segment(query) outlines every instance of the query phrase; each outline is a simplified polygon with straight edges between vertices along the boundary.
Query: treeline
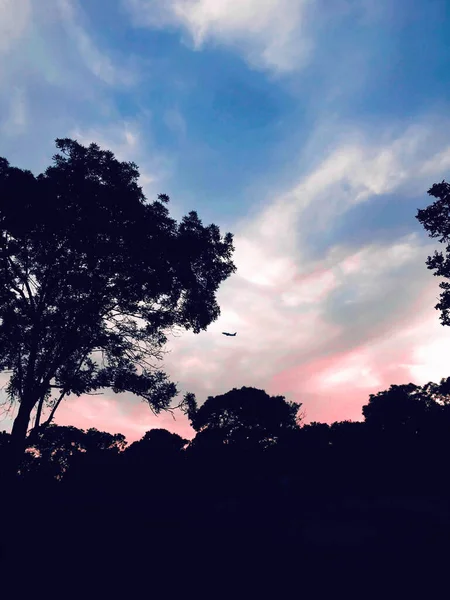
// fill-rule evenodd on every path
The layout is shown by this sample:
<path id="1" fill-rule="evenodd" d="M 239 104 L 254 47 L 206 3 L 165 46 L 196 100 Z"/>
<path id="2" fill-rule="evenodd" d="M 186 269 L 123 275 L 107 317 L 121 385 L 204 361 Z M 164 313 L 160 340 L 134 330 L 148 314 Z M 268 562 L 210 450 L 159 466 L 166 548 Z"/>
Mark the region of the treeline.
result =
<path id="1" fill-rule="evenodd" d="M 370 489 L 404 492 L 432 491 L 436 493 L 447 491 L 447 477 L 438 476 L 448 459 L 450 448 L 450 378 L 420 387 L 413 384 L 391 386 L 388 390 L 371 395 L 369 401 L 362 409 L 364 421 L 302 424 L 299 405 L 288 401 L 282 396 L 271 397 L 262 390 L 244 387 L 216 397 L 209 397 L 200 408 L 192 401 L 188 415 L 196 434 L 191 442 L 164 429 L 151 429 L 140 440 L 128 444 L 123 434 L 102 432 L 94 428 L 82 430 L 72 426 L 48 425 L 27 438 L 27 449 L 19 468 L 19 477 L 22 482 L 45 484 L 61 487 L 89 485 L 92 490 L 98 486 L 100 492 L 108 481 L 126 480 L 128 490 L 134 486 L 151 488 L 158 479 L 157 493 L 164 493 L 164 489 L 181 481 L 189 469 L 202 474 L 200 486 L 212 490 L 220 484 L 232 495 L 242 491 L 243 482 L 233 484 L 233 477 L 245 474 L 245 485 L 269 484 L 279 491 L 290 489 L 298 483 L 316 479 L 343 491 Z M 8 446 L 9 434 L 3 431 L 0 435 L 0 451 Z"/>
<path id="2" fill-rule="evenodd" d="M 364 569 L 367 561 L 395 561 L 396 569 L 420 561 L 422 569 L 431 556 L 427 549 L 432 548 L 434 562 L 448 555 L 446 545 L 450 532 L 448 461 L 450 454 L 450 377 L 439 384 L 394 386 L 371 397 L 363 409 L 364 422 L 301 423 L 298 406 L 254 388 L 235 389 L 222 396 L 210 397 L 200 408 L 191 402 L 189 417 L 197 435 L 190 442 L 164 429 L 151 429 L 140 440 L 127 445 L 124 435 L 53 425 L 43 429 L 29 444 L 20 468 L 19 485 L 15 501 L 14 544 L 38 535 L 40 551 L 51 553 L 55 547 L 65 548 L 64 558 L 54 556 L 52 560 L 90 560 L 99 565 L 112 559 L 106 549 L 128 548 L 118 562 L 125 569 L 151 561 L 159 569 L 167 568 L 168 555 L 187 543 L 211 576 L 225 560 L 248 567 L 270 563 L 270 569 L 284 569 L 300 560 L 300 572 L 317 568 L 319 563 L 333 569 L 344 568 L 351 560 L 354 568 Z M 21 520 L 18 515 L 29 506 L 32 497 L 33 512 Z M 184 567 L 195 562 L 194 556 L 182 554 Z M 8 434 L 2 433 L 2 446 L 7 442 Z M 433 553 L 440 548 L 439 559 Z"/>

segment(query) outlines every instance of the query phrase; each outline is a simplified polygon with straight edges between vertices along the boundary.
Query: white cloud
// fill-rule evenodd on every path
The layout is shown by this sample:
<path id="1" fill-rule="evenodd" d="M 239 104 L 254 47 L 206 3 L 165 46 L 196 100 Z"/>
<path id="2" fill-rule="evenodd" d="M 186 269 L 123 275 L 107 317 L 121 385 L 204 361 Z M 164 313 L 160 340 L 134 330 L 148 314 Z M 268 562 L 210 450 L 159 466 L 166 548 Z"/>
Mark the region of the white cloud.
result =
<path id="1" fill-rule="evenodd" d="M 448 163 L 448 147 L 441 148 L 445 140 L 433 140 L 433 124 L 424 123 L 407 129 L 395 137 L 391 135 L 364 137 L 355 130 L 339 136 L 333 145 L 333 135 L 330 130 L 329 152 L 320 162 L 299 178 L 299 182 L 279 197 L 263 212 L 254 224 L 243 224 L 247 235 L 251 231 L 251 240 L 246 240 L 242 260 L 242 273 L 252 273 L 253 279 L 258 271 L 255 260 L 265 271 L 270 268 L 270 262 L 275 259 L 273 284 L 277 284 L 285 271 L 287 277 L 292 273 L 294 256 L 300 263 L 302 250 L 302 232 L 321 231 L 331 228 L 335 217 L 342 215 L 356 205 L 375 197 L 393 193 L 405 197 L 427 188 L 430 177 L 440 177 L 445 175 Z M 450 122 L 444 121 L 440 126 L 442 131 L 450 130 Z M 284 265 L 285 270 L 275 268 Z"/>
<path id="2" fill-rule="evenodd" d="M 395 139 L 372 140 L 372 144 L 350 132 L 348 140 L 341 140 L 319 164 L 303 175 L 293 188 L 277 197 L 257 218 L 241 223 L 237 228 L 235 239 L 236 250 L 235 255 L 239 276 L 250 283 L 277 288 L 289 284 L 297 275 L 315 271 L 316 265 L 307 264 L 304 235 L 332 228 L 334 219 L 354 206 L 376 196 L 394 192 L 399 195 L 406 195 L 413 190 L 426 189 L 427 183 L 424 171 L 420 168 L 425 154 L 433 157 L 428 159 L 429 167 L 426 175 L 440 176 L 444 172 L 440 148 L 430 150 L 428 127 L 409 128 Z M 394 250 L 399 253 L 409 251 L 403 247 Z M 335 257 L 330 255 L 329 260 L 334 261 Z"/>
<path id="3" fill-rule="evenodd" d="M 197 50 L 210 41 L 236 47 L 243 52 L 249 62 L 257 66 L 261 66 L 281 72 L 299 68 L 307 61 L 312 44 L 311 36 L 307 24 L 310 7 L 315 4 L 315 0 L 130 0 L 125 0 L 133 15 L 135 24 L 139 26 L 147 25 L 151 27 L 179 27 L 188 32 Z"/>
<path id="4" fill-rule="evenodd" d="M 350 386 L 360 388 L 373 388 L 380 385 L 381 381 L 371 364 L 371 358 L 368 352 L 360 349 L 357 354 L 351 354 L 344 356 L 342 360 L 337 360 L 335 364 L 330 368 L 321 373 L 319 378 L 319 389 L 325 392 L 331 388 L 341 385 L 346 387 Z"/>
<path id="5" fill-rule="evenodd" d="M 13 46 L 26 32 L 31 20 L 32 11 L 31 8 L 31 0 L 0 0 L 0 55 L 11 50 Z"/>
<path id="6" fill-rule="evenodd" d="M 15 136 L 23 133 L 26 129 L 28 119 L 27 112 L 27 105 L 25 96 L 25 92 L 23 88 L 15 87 L 10 92 L 10 103 L 9 110 L 4 117 L 0 119 L 0 130 L 4 135 Z"/>
<path id="7" fill-rule="evenodd" d="M 384 0 L 378 0 L 375 11 L 374 0 L 344 0 L 332 3 L 323 3 L 319 0 L 121 0 L 128 9 L 136 26 L 141 27 L 180 29 L 187 34 L 195 49 L 200 49 L 209 44 L 218 44 L 233 48 L 240 52 L 252 66 L 267 69 L 276 73 L 285 73 L 301 69 L 311 61 L 316 45 L 316 38 L 325 26 L 335 30 L 340 19 L 352 14 L 356 20 L 356 25 L 375 21 L 386 16 L 389 3 Z"/>
<path id="8" fill-rule="evenodd" d="M 182 114 L 178 108 L 172 108 L 165 111 L 164 116 L 164 121 L 168 128 L 175 134 L 183 138 L 186 136 L 187 130 L 187 124 L 185 119 Z"/>
<path id="9" fill-rule="evenodd" d="M 283 293 L 281 297 L 283 303 L 289 307 L 298 307 L 319 302 L 329 293 L 338 286 L 338 280 L 335 274 L 331 271 L 323 271 L 325 272 L 314 273 L 310 276 L 301 279 L 297 282 L 294 281 L 290 289 Z"/>
<path id="10" fill-rule="evenodd" d="M 1 154 L 8 157 L 11 163 L 38 171 L 46 167 L 54 151 L 53 139 L 66 136 L 75 124 L 81 123 L 83 130 L 95 129 L 97 124 L 116 117 L 117 113 L 110 87 L 124 85 L 133 81 L 134 71 L 127 68 L 130 61 L 133 67 L 134 57 L 123 58 L 119 48 L 114 48 L 111 55 L 110 45 L 104 51 L 102 41 L 109 37 L 98 38 L 91 22 L 75 0 L 0 0 L 0 114 Z M 148 172 L 144 178 L 149 186 L 153 172 Z"/>
<path id="11" fill-rule="evenodd" d="M 445 172 L 446 170 L 450 170 L 450 146 L 440 152 L 431 159 L 426 161 L 420 168 L 420 173 L 424 175 L 429 175 L 433 176 L 437 172 Z"/>
<path id="12" fill-rule="evenodd" d="M 406 236 L 392 245 L 373 244 L 360 250 L 357 257 L 344 248 L 331 254 L 323 263 L 324 272 L 275 287 L 262 286 L 245 280 L 237 274 L 222 286 L 218 297 L 222 312 L 220 319 L 198 336 L 188 333 L 168 343 L 171 353 L 164 358 L 164 367 L 170 376 L 179 383 L 182 391 L 194 391 L 202 403 L 208 396 L 223 393 L 234 387 L 252 386 L 287 395 L 289 399 L 304 402 L 309 419 L 358 418 L 361 404 L 367 401 L 369 394 L 387 388 L 391 383 L 424 382 L 448 375 L 448 361 L 435 359 L 450 348 L 450 332 L 441 326 L 433 306 L 437 290 L 437 281 L 431 278 L 424 264 L 429 248 L 420 244 L 416 237 Z M 221 331 L 237 331 L 236 338 L 224 338 Z M 345 308 L 349 299 L 353 303 L 350 309 Z"/>
<path id="13" fill-rule="evenodd" d="M 135 74 L 128 68 L 123 68 L 114 63 L 112 58 L 98 48 L 86 30 L 82 25 L 81 20 L 81 12 L 79 8 L 73 0 L 57 0 L 57 6 L 67 33 L 73 40 L 83 61 L 88 69 L 97 77 L 105 83 L 111 85 L 131 85 L 135 80 Z"/>
<path id="14" fill-rule="evenodd" d="M 449 361 L 450 351 L 450 335 L 442 326 L 436 325 L 437 319 L 427 321 L 420 332 L 420 338 L 418 335 L 418 345 L 414 349 L 412 359 L 408 366 L 412 376 L 417 383 L 421 385 L 431 381 L 439 382 L 442 377 L 450 375 Z"/>
<path id="15" fill-rule="evenodd" d="M 22 85 L 25 79 L 29 79 L 30 71 L 39 72 L 40 78 L 53 85 L 62 83 L 67 86 L 82 87 L 85 82 L 87 74 L 94 75 L 98 82 L 114 86 L 128 86 L 138 81 L 134 56 L 124 56 L 116 49 L 102 49 L 92 30 L 92 25 L 77 0 L 0 0 L 0 80 L 12 80 L 16 86 L 19 80 Z M 89 85 L 93 86 L 92 77 Z"/>
<path id="16" fill-rule="evenodd" d="M 355 418 L 354 402 L 367 400 L 368 394 L 386 384 L 417 379 L 421 373 L 438 378 L 445 375 L 444 363 L 432 369 L 433 347 L 428 354 L 429 341 L 415 359 L 411 359 L 414 345 L 419 345 L 423 332 L 405 335 L 409 328 L 433 322 L 432 333 L 448 339 L 449 332 L 440 326 L 433 302 L 438 292 L 437 282 L 426 268 L 425 261 L 434 246 L 413 232 L 389 243 L 373 241 L 358 248 L 332 245 L 321 259 L 309 259 L 304 235 L 312 235 L 326 226 L 332 229 L 334 218 L 349 211 L 354 205 L 385 194 L 395 194 L 400 198 L 426 189 L 428 178 L 442 178 L 444 137 L 437 143 L 433 124 L 424 124 L 393 135 L 370 139 L 352 134 L 339 139 L 321 162 L 302 175 L 296 185 L 280 195 L 255 218 L 241 222 L 235 229 L 235 260 L 238 271 L 220 289 L 218 298 L 222 311 L 221 318 L 198 337 L 188 333 L 170 343 L 171 352 L 165 360 L 169 374 L 183 383 L 183 388 L 197 392 L 201 401 L 213 390 L 217 394 L 242 385 L 251 385 L 289 394 L 299 400 L 311 394 L 312 402 L 319 402 L 321 394 L 355 385 L 360 391 L 351 396 L 351 418 Z M 287 383 L 279 374 L 291 368 L 300 370 L 295 384 Z M 224 338 L 220 331 L 238 331 L 236 338 Z M 421 168 L 425 156 L 429 165 L 426 175 Z M 326 357 L 330 357 L 328 367 L 319 366 Z M 336 363 L 336 354 L 343 357 Z M 316 365 L 308 370 L 308 363 Z"/>

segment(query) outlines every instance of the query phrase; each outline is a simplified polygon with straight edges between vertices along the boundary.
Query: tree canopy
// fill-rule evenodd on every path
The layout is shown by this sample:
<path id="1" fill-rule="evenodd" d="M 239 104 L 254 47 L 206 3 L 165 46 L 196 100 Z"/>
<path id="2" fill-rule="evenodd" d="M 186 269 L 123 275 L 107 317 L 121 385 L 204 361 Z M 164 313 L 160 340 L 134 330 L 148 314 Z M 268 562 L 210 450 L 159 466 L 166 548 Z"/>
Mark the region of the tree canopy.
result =
<path id="1" fill-rule="evenodd" d="M 369 402 L 362 409 L 366 424 L 377 431 L 397 437 L 407 435 L 412 436 L 423 435 L 429 435 L 449 426 L 450 391 L 449 387 L 450 377 L 442 380 L 439 384 L 430 382 L 423 386 L 419 386 L 411 383 L 402 385 L 392 385 L 389 389 L 370 395 Z"/>
<path id="2" fill-rule="evenodd" d="M 435 271 L 433 275 L 443 277 L 448 281 L 442 281 L 439 285 L 442 290 L 439 303 L 434 307 L 441 312 L 441 321 L 443 325 L 450 325 L 450 280 L 450 237 L 450 184 L 445 181 L 433 185 L 427 193 L 437 199 L 425 209 L 419 209 L 416 217 L 428 233 L 431 238 L 437 238 L 439 242 L 445 244 L 445 252 L 440 251 L 435 251 L 433 255 L 428 257 L 427 262 L 427 267 L 431 270 Z"/>
<path id="3" fill-rule="evenodd" d="M 60 479 L 70 467 L 74 467 L 80 460 L 81 456 L 91 462 L 96 455 L 109 452 L 116 454 L 125 449 L 126 443 L 125 436 L 121 434 L 116 434 L 100 431 L 95 428 L 91 428 L 86 431 L 72 426 L 60 426 L 52 424 L 47 427 L 36 431 L 34 436 L 28 438 L 27 442 L 28 454 L 21 466 L 21 472 L 27 471 L 41 477 L 44 472 L 52 477 Z"/>
<path id="4" fill-rule="evenodd" d="M 35 427 L 40 426 L 44 409 L 49 409 L 48 424 L 64 396 L 92 393 L 101 388 L 111 388 L 116 392 L 129 391 L 144 399 L 155 412 L 168 408 L 178 389 L 157 366 L 169 331 L 178 326 L 199 333 L 221 314 L 215 295 L 219 285 L 236 270 L 232 262 L 233 242 L 230 232 L 223 237 L 215 224 L 204 226 L 194 210 L 178 223 L 168 215 L 168 195 L 162 194 L 154 202 L 147 201 L 138 182 L 139 172 L 135 163 L 117 161 L 112 152 L 102 150 L 95 144 L 85 147 L 70 139 L 57 139 L 56 146 L 59 151 L 46 171 L 36 177 L 31 172 L 10 166 L 5 158 L 0 159 L 0 368 L 11 375 L 7 391 L 10 401 L 20 403 L 12 432 L 12 441 L 25 439 L 32 410 L 37 409 Z"/>
<path id="5" fill-rule="evenodd" d="M 188 440 L 184 439 L 177 434 L 171 433 L 164 429 L 157 428 L 147 431 L 141 439 L 131 444 L 126 450 L 126 457 L 132 460 L 136 460 L 145 459 L 151 457 L 157 460 L 163 455 L 177 454 L 188 444 Z"/>
<path id="6" fill-rule="evenodd" d="M 222 395 L 208 397 L 204 404 L 196 411 L 191 410 L 190 416 L 193 428 L 205 438 L 216 438 L 226 443 L 244 443 L 248 441 L 256 441 L 264 446 L 277 441 L 280 436 L 298 427 L 298 413 L 300 408 L 299 404 L 287 401 L 283 396 L 270 396 L 265 391 L 251 387 L 243 387 L 240 389 L 234 388 L 230 391 Z"/>

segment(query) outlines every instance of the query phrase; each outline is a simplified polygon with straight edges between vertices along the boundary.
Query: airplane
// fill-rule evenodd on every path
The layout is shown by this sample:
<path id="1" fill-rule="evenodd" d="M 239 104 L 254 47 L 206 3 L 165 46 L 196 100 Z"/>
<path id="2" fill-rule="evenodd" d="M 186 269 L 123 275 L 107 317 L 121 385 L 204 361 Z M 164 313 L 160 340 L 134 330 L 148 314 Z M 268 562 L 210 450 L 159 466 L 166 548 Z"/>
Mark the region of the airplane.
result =
<path id="1" fill-rule="evenodd" d="M 236 336 L 236 333 L 238 332 L 236 332 L 233 334 L 225 332 L 222 332 L 223 335 L 232 337 Z"/>

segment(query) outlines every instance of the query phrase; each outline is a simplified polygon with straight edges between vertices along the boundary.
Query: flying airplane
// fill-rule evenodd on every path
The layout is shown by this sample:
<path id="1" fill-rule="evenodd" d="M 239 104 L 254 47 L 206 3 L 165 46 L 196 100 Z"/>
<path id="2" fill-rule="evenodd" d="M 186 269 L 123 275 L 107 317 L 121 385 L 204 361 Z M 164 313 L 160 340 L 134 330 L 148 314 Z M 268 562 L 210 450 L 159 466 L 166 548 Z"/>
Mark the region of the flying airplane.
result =
<path id="1" fill-rule="evenodd" d="M 225 332 L 222 332 L 223 335 L 232 337 L 236 336 L 236 333 L 238 332 L 236 332 L 233 334 Z"/>

